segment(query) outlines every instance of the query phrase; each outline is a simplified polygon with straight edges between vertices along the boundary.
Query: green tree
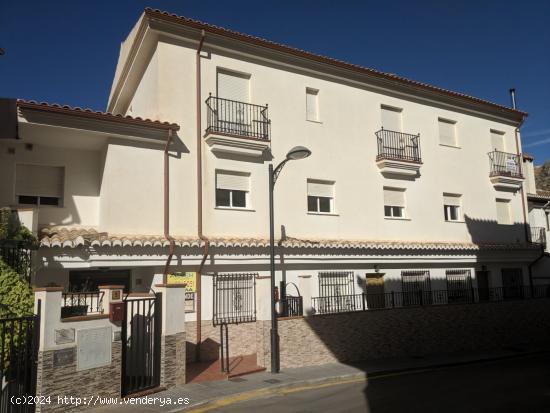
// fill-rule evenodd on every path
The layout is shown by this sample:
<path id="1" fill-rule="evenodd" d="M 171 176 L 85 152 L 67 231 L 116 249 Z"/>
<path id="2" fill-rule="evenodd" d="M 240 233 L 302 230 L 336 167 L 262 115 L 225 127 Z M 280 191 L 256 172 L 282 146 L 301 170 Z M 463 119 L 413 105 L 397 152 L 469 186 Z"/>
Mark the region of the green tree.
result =
<path id="1" fill-rule="evenodd" d="M 26 280 L 0 259 L 0 318 L 24 316 L 32 314 L 34 303 L 33 293 Z"/>

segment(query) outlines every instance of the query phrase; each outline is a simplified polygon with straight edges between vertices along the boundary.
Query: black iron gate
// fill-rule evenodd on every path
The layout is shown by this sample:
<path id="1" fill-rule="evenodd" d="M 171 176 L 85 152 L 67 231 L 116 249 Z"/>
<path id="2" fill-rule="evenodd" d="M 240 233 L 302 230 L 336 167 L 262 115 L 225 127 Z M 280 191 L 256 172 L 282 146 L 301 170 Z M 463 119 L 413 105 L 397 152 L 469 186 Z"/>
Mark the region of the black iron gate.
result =
<path id="1" fill-rule="evenodd" d="M 1 385 L 0 398 L 0 413 L 13 413 L 17 412 L 26 413 L 34 412 L 34 404 L 28 402 L 28 397 L 36 395 L 36 370 L 38 351 L 40 320 L 38 315 L 0 319 L 0 381 Z M 21 403 L 13 403 L 13 397 L 20 398 L 27 398 Z"/>
<path id="2" fill-rule="evenodd" d="M 214 297 L 213 304 L 213 326 L 220 326 L 220 352 L 221 368 L 222 372 L 229 372 L 229 341 L 228 324 L 238 324 L 256 321 L 256 298 L 255 289 L 257 273 L 231 273 L 227 274 L 215 274 L 213 282 Z"/>
<path id="3" fill-rule="evenodd" d="M 121 327 L 122 353 L 122 372 L 121 376 L 122 380 L 121 387 L 123 396 L 157 387 L 160 385 L 161 322 L 162 295 L 158 293 L 153 297 L 125 297 L 124 319 Z"/>

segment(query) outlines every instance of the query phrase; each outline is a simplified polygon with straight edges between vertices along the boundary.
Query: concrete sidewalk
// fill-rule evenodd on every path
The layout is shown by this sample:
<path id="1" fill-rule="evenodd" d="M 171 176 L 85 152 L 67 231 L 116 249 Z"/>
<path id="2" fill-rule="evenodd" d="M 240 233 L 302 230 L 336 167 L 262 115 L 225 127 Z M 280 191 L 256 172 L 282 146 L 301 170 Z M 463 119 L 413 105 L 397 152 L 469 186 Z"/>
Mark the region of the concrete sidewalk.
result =
<path id="1" fill-rule="evenodd" d="M 341 363 L 290 369 L 286 369 L 277 374 L 265 372 L 252 374 L 227 380 L 189 384 L 153 394 L 149 398 L 161 398 L 165 400 L 164 405 L 159 402 L 147 404 L 120 404 L 93 408 L 93 413 L 112 412 L 175 412 L 191 410 L 200 406 L 205 407 L 211 404 L 224 404 L 268 396 L 284 389 L 350 381 L 359 381 L 387 374 L 464 365 L 472 363 L 517 357 L 546 352 L 546 349 L 503 349 L 486 353 L 466 353 L 447 355 L 443 354 L 423 357 L 397 358 L 375 360 L 349 364 Z M 188 398 L 190 403 L 175 405 L 178 399 Z M 171 404 L 167 404 L 166 400 L 170 400 Z"/>

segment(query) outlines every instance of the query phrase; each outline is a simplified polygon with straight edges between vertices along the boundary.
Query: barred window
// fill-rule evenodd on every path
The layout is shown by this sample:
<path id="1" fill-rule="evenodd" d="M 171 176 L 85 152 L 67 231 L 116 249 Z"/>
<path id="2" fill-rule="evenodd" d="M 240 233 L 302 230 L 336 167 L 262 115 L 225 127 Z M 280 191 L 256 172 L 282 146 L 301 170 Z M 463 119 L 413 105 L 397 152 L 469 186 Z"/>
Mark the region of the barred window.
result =
<path id="1" fill-rule="evenodd" d="M 472 289 L 471 270 L 467 269 L 446 270 L 446 272 L 448 303 L 467 302 L 471 298 L 473 293 Z"/>
<path id="2" fill-rule="evenodd" d="M 231 273 L 227 274 L 218 274 L 214 276 L 214 306 L 213 325 L 228 324 L 235 324 L 256 321 L 256 305 L 255 280 L 258 274 L 256 273 Z"/>
<path id="3" fill-rule="evenodd" d="M 354 272 L 347 272 L 319 272 L 319 293 L 321 297 L 355 295 Z"/>
<path id="4" fill-rule="evenodd" d="M 432 299 L 431 294 L 431 287 L 430 274 L 428 270 L 407 270 L 401 272 L 402 278 L 402 297 L 403 305 L 419 305 L 431 303 Z"/>

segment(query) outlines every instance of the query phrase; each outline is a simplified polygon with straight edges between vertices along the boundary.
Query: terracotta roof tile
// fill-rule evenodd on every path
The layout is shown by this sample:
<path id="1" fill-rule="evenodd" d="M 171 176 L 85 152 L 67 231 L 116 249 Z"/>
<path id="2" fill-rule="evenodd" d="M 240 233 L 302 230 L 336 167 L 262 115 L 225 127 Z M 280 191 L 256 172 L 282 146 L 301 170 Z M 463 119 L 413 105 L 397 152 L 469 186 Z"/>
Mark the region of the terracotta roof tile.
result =
<path id="1" fill-rule="evenodd" d="M 368 240 L 312 240 L 292 238 L 288 238 L 280 243 L 282 247 L 292 249 L 353 249 L 376 250 L 407 250 L 452 251 L 507 250 L 530 249 L 531 245 L 521 244 L 505 244 L 491 243 L 483 244 L 431 241 L 423 242 Z M 170 243 L 161 235 L 127 235 L 109 234 L 105 232 L 98 232 L 95 228 L 72 227 L 50 227 L 42 230 L 40 240 L 40 247 L 67 247 L 72 248 L 84 246 L 101 247 L 167 247 Z M 267 248 L 269 244 L 269 239 L 253 238 L 216 238 L 208 240 L 211 247 L 226 248 Z M 204 241 L 191 237 L 174 237 L 177 247 L 200 247 L 204 245 Z"/>
<path id="2" fill-rule="evenodd" d="M 53 104 L 45 102 L 37 102 L 33 100 L 26 100 L 18 99 L 17 102 L 18 107 L 22 109 L 41 110 L 52 112 L 67 114 L 118 122 L 128 123 L 160 129 L 168 129 L 179 130 L 179 125 L 167 122 L 161 122 L 157 120 L 146 119 L 139 117 L 125 116 L 118 114 L 114 114 L 107 112 L 96 111 L 87 108 L 73 107 L 67 105 Z"/>
<path id="3" fill-rule="evenodd" d="M 186 17 L 151 8 L 145 8 L 145 14 L 150 17 L 166 20 L 198 29 L 207 31 L 245 42 L 277 50 L 308 59 L 359 72 L 425 90 L 454 97 L 473 102 L 497 109 L 506 114 L 513 115 L 517 120 L 527 116 L 526 112 L 517 110 L 466 94 L 452 91 L 425 83 L 416 81 L 393 74 L 380 71 L 318 54 L 312 53 L 304 50 L 243 33 L 221 27 Z"/>

